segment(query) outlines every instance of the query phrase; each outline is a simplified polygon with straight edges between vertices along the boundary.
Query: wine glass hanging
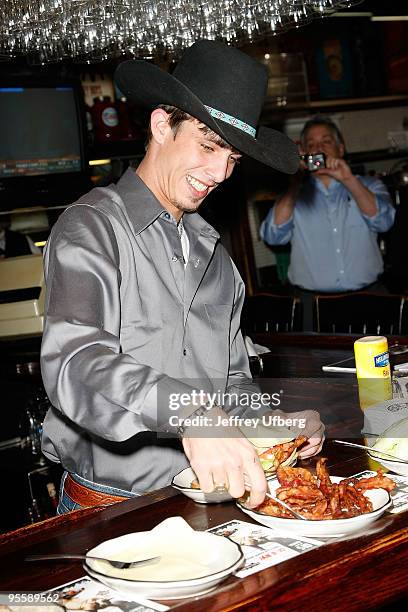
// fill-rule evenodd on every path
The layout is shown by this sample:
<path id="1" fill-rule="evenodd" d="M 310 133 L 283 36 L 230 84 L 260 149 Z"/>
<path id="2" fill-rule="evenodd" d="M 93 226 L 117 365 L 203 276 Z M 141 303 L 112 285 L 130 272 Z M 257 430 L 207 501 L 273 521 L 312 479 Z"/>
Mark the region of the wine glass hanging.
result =
<path id="1" fill-rule="evenodd" d="M 176 57 L 187 47 L 200 38 L 216 39 L 237 45 L 245 43 L 303 25 L 312 19 L 355 4 L 361 0 L 104 0 L 7 0 L 2 3 L 2 17 L 0 25 L 0 60 L 21 55 L 27 55 L 39 63 L 55 62 L 68 58 L 78 61 L 92 62 L 122 55 L 145 58 L 166 54 Z"/>

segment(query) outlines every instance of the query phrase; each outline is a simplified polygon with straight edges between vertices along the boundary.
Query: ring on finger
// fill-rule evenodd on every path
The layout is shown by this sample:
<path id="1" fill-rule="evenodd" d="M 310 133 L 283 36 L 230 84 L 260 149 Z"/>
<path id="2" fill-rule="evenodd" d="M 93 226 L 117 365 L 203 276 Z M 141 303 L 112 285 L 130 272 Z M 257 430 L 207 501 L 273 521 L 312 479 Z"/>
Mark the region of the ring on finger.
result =
<path id="1" fill-rule="evenodd" d="M 214 482 L 214 491 L 219 492 L 228 491 L 229 487 L 228 478 L 226 481 L 219 483 Z"/>

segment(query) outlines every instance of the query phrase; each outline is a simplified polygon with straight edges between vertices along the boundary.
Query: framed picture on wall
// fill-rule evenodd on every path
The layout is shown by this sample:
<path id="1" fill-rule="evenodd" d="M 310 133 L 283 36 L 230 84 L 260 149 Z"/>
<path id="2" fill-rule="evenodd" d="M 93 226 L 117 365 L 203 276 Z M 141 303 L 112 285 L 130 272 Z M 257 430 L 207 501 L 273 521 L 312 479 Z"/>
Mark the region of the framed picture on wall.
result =
<path id="1" fill-rule="evenodd" d="M 353 85 L 352 58 L 350 49 L 347 40 L 343 39 L 328 39 L 323 41 L 317 50 L 317 64 L 320 95 L 321 99 L 349 97 L 353 95 Z"/>

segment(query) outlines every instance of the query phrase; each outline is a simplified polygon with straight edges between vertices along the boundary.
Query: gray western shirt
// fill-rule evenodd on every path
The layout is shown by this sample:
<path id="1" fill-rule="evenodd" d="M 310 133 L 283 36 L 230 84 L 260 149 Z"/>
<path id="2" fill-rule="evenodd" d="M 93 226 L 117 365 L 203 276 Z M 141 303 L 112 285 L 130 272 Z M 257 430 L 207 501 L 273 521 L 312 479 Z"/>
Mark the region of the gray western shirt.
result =
<path id="1" fill-rule="evenodd" d="M 175 222 L 133 170 L 128 170 L 116 186 L 94 189 L 65 211 L 53 228 L 46 248 L 44 264 L 47 288 L 46 311 L 41 360 L 44 384 L 54 408 L 47 413 L 43 429 L 43 451 L 52 461 L 60 461 L 65 469 L 92 481 L 139 493 L 168 485 L 173 475 L 188 465 L 179 439 L 159 432 L 175 432 L 169 425 L 168 393 L 188 393 L 193 389 L 202 389 L 207 392 L 224 391 L 250 382 L 248 359 L 239 325 L 244 292 L 243 282 L 229 256 L 219 241 L 218 233 L 196 213 L 184 215 L 184 226 L 190 242 L 190 259 L 184 268 L 180 239 Z"/>

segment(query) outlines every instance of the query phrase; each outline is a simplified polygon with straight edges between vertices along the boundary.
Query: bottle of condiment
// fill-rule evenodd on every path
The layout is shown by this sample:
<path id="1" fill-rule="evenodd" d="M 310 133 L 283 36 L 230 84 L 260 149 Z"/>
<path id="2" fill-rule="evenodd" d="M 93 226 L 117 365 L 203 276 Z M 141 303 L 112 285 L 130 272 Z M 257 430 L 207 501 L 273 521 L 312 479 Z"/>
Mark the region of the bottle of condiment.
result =
<path id="1" fill-rule="evenodd" d="M 360 407 L 364 410 L 372 405 L 392 398 L 392 388 L 390 364 L 387 339 L 382 336 L 366 336 L 355 341 L 354 346 L 356 369 L 358 381 Z"/>

